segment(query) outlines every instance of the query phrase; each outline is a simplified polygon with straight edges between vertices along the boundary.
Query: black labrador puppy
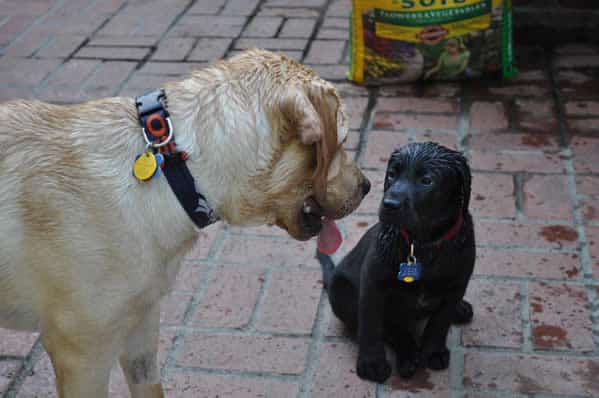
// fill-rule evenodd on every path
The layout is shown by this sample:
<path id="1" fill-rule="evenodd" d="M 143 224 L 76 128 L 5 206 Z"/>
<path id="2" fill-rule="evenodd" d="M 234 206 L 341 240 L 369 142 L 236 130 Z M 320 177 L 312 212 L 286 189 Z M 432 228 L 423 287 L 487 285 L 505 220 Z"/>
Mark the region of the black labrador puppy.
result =
<path id="1" fill-rule="evenodd" d="M 451 323 L 467 323 L 473 318 L 472 306 L 463 299 L 475 263 L 475 241 L 473 223 L 468 209 L 471 187 L 471 173 L 463 154 L 431 142 L 409 144 L 393 152 L 387 167 L 383 198 L 379 214 L 379 222 L 368 230 L 353 250 L 335 267 L 330 257 L 318 251 L 317 256 L 322 266 L 325 285 L 334 314 L 352 331 L 356 333 L 359 346 L 357 373 L 362 378 L 382 383 L 391 375 L 391 368 L 385 354 L 384 344 L 388 343 L 396 352 L 400 377 L 410 378 L 421 365 L 436 370 L 448 368 L 449 352 L 446 346 L 446 340 Z"/>

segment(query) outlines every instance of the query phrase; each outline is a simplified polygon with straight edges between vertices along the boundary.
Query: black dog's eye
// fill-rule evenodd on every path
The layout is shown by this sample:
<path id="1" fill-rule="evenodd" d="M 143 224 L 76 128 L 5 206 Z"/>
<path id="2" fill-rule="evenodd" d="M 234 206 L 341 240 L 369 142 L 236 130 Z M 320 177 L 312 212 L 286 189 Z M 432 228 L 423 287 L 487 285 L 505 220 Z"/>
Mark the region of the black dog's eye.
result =
<path id="1" fill-rule="evenodd" d="M 420 182 L 422 185 L 426 185 L 428 186 L 433 184 L 433 179 L 431 177 L 427 176 L 424 176 L 420 178 Z"/>
<path id="2" fill-rule="evenodd" d="M 387 179 L 390 181 L 394 179 L 395 179 L 396 175 L 395 171 L 391 170 L 390 169 L 387 173 Z"/>

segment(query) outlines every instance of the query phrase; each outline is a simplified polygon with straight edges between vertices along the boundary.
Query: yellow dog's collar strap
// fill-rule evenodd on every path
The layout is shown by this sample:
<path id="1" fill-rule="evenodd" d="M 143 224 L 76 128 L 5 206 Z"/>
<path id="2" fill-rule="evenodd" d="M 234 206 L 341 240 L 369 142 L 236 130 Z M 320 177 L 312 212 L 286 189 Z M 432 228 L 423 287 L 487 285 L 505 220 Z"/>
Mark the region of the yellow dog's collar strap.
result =
<path id="1" fill-rule="evenodd" d="M 206 198 L 198 191 L 194 179 L 185 162 L 188 156 L 186 152 L 177 151 L 175 141 L 173 128 L 167 108 L 166 95 L 164 89 L 158 89 L 135 98 L 135 103 L 144 139 L 147 144 L 148 151 L 140 156 L 136 162 L 139 171 L 139 160 L 146 156 L 157 157 L 161 160 L 151 173 L 142 173 L 147 170 L 142 167 L 140 176 L 142 177 L 146 174 L 152 174 L 147 179 L 136 176 L 141 180 L 151 179 L 153 175 L 161 170 L 178 200 L 196 226 L 201 229 L 217 221 L 218 218 L 207 202 Z"/>

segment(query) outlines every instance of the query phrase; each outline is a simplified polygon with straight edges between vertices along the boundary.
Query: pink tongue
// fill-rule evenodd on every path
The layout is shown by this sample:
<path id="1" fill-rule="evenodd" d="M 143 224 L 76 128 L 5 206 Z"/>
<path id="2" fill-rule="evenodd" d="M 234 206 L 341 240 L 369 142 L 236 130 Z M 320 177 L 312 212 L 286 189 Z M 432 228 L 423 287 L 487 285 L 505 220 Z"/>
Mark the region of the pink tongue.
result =
<path id="1" fill-rule="evenodd" d="M 323 227 L 318 237 L 317 242 L 318 250 L 324 254 L 331 255 L 337 251 L 342 242 L 342 236 L 334 220 L 330 219 L 326 219 L 323 224 Z"/>

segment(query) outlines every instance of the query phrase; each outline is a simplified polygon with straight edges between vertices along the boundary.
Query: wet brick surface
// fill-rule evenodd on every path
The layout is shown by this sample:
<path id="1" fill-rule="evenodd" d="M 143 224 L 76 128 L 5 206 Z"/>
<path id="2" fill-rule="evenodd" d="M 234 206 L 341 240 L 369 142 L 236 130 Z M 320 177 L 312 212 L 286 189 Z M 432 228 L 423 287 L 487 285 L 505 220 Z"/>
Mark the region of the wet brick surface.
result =
<path id="1" fill-rule="evenodd" d="M 453 358 L 448 371 L 420 371 L 412 381 L 402 381 L 394 374 L 383 386 L 361 380 L 355 375 L 356 346 L 330 311 L 313 251 L 315 242 L 294 242 L 276 227 L 236 228 L 218 224 L 205 230 L 184 262 L 173 291 L 162 303 L 160 364 L 168 397 L 271 397 L 486 398 L 535 396 L 556 398 L 599 397 L 599 48 L 584 43 L 555 48 L 515 46 L 521 74 L 512 82 L 485 81 L 364 88 L 347 83 L 350 0 L 177 0 L 168 2 L 112 0 L 25 0 L 0 2 L 0 99 L 36 98 L 59 103 L 72 103 L 112 95 L 135 96 L 215 60 L 255 46 L 280 51 L 310 66 L 337 85 L 345 103 L 352 131 L 347 144 L 374 185 L 371 192 L 357 212 L 339 223 L 346 239 L 340 253 L 346 253 L 376 219 L 386 164 L 392 148 L 409 142 L 431 140 L 465 151 L 473 168 L 472 212 L 475 217 L 479 260 L 467 296 L 474 304 L 475 318 L 470 325 L 452 328 L 448 343 Z M 55 397 L 53 371 L 36 334 L 0 330 L 0 398 Z M 122 372 L 114 368 L 110 396 L 128 397 Z"/>

